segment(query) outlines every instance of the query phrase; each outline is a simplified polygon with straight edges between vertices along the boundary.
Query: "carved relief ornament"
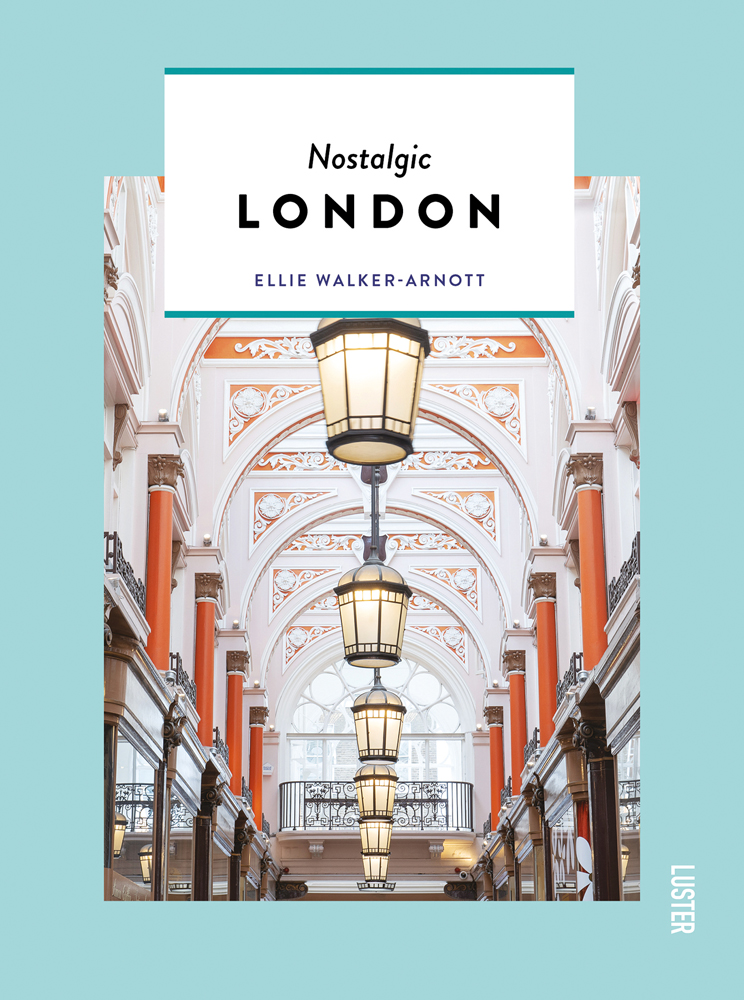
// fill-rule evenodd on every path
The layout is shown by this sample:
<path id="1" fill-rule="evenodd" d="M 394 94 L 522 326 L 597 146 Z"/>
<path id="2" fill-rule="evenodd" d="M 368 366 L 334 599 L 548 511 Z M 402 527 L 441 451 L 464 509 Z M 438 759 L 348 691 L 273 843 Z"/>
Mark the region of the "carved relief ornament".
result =
<path id="1" fill-rule="evenodd" d="M 182 732 L 187 720 L 185 715 L 179 716 L 175 715 L 178 703 L 177 697 L 171 704 L 167 715 L 164 720 L 162 733 L 163 737 L 163 752 L 166 763 L 171 750 L 181 745 L 183 734 Z"/>
<path id="2" fill-rule="evenodd" d="M 603 458 L 601 453 L 581 453 L 570 456 L 566 468 L 566 475 L 573 475 L 574 483 L 577 488 L 583 486 L 603 486 Z"/>
<path id="3" fill-rule="evenodd" d="M 495 725 L 502 726 L 504 721 L 503 714 L 503 706 L 487 706 L 484 710 L 484 715 L 488 727 Z"/>
<path id="4" fill-rule="evenodd" d="M 221 781 L 216 784 L 202 789 L 201 802 L 201 814 L 204 815 L 212 816 L 214 809 L 223 804 L 223 796 L 222 792 L 225 782 Z"/>
<path id="5" fill-rule="evenodd" d="M 526 658 L 524 650 L 508 650 L 504 652 L 502 660 L 505 675 L 508 676 L 509 673 L 516 672 L 525 673 L 525 662 Z"/>
<path id="6" fill-rule="evenodd" d="M 528 582 L 528 586 L 533 592 L 535 599 L 546 598 L 556 598 L 556 574 L 553 572 L 540 572 L 538 573 L 531 573 Z"/>
<path id="7" fill-rule="evenodd" d="M 226 654 L 226 664 L 228 673 L 239 672 L 246 674 L 248 670 L 250 656 L 247 651 L 237 650 L 228 650 Z"/>
<path id="8" fill-rule="evenodd" d="M 607 745 L 605 727 L 599 724 L 580 719 L 573 719 L 574 731 L 572 741 L 575 748 L 581 750 L 588 762 L 612 759 L 612 754 Z"/>
<path id="9" fill-rule="evenodd" d="M 221 573 L 197 573 L 195 576 L 195 596 L 197 600 L 207 598 L 217 601 L 219 593 L 223 586 L 223 578 Z"/>
<path id="10" fill-rule="evenodd" d="M 168 486 L 175 489 L 177 484 L 177 479 L 184 476 L 184 464 L 178 455 L 149 455 L 148 460 L 148 487 L 155 487 Z"/>
<path id="11" fill-rule="evenodd" d="M 259 726 L 263 727 L 265 725 L 269 715 L 269 709 L 264 706 L 252 706 L 249 710 L 249 726 Z"/>

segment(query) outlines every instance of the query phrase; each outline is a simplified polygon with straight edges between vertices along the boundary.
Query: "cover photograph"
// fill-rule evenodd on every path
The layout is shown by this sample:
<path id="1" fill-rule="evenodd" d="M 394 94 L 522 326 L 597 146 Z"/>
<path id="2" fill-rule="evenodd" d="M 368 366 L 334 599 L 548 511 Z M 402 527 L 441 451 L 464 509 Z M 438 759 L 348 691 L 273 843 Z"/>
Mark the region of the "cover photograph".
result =
<path id="1" fill-rule="evenodd" d="M 104 898 L 109 901 L 637 902 L 641 899 L 640 776 L 640 177 L 573 175 L 573 73 L 547 70 L 531 73 L 166 73 L 166 173 L 162 176 L 106 176 L 103 187 L 105 371 L 104 528 Z M 411 107 L 425 91 L 429 98 L 413 125 L 379 108 L 394 89 Z M 553 130 L 553 155 L 537 163 L 521 139 L 533 129 Z M 249 107 L 252 129 L 226 137 L 225 124 Z M 326 97 L 342 80 L 344 98 L 330 109 Z M 219 170 L 208 151 L 223 136 Z M 489 107 L 495 128 L 475 130 Z"/>

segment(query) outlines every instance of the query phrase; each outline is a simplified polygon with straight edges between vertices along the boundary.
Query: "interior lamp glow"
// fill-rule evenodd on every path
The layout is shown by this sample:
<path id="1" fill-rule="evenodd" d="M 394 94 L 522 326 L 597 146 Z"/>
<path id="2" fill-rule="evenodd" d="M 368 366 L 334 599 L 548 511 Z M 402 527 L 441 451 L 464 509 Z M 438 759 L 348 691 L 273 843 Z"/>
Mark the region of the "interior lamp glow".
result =
<path id="1" fill-rule="evenodd" d="M 127 818 L 124 814 L 116 813 L 114 823 L 113 848 L 113 858 L 120 858 L 125 833 L 127 828 L 128 822 Z"/>
<path id="2" fill-rule="evenodd" d="M 360 822 L 366 820 L 392 820 L 395 797 L 395 791 L 398 779 L 393 767 L 383 764 L 367 764 L 360 768 L 354 776 L 360 813 Z"/>
<path id="3" fill-rule="evenodd" d="M 143 884 L 147 885 L 151 884 L 152 859 L 153 849 L 153 845 L 149 844 L 140 848 L 139 857 L 141 867 Z"/>
<path id="4" fill-rule="evenodd" d="M 380 669 L 375 669 L 373 689 L 357 697 L 351 709 L 354 719 L 359 758 L 363 762 L 370 760 L 388 761 L 394 764 L 398 760 L 403 721 L 406 709 L 398 695 L 385 689 L 380 678 Z"/>
<path id="5" fill-rule="evenodd" d="M 383 318 L 325 320 L 310 337 L 318 362 L 328 436 L 327 449 L 338 461 L 361 465 L 384 465 L 399 462 L 413 452 L 412 438 L 417 415 L 424 361 L 430 350 L 428 333 L 417 322 Z"/>
<path id="6" fill-rule="evenodd" d="M 385 883 L 387 878 L 389 855 L 363 855 L 363 861 L 365 880 L 371 882 Z"/>
<path id="7" fill-rule="evenodd" d="M 621 851 L 622 873 L 622 881 L 625 882 L 631 852 L 629 847 L 627 845 L 623 845 Z"/>
<path id="8" fill-rule="evenodd" d="M 364 857 L 376 855 L 389 855 L 392 831 L 392 820 L 361 820 L 360 825 L 360 831 L 362 847 L 362 853 Z"/>

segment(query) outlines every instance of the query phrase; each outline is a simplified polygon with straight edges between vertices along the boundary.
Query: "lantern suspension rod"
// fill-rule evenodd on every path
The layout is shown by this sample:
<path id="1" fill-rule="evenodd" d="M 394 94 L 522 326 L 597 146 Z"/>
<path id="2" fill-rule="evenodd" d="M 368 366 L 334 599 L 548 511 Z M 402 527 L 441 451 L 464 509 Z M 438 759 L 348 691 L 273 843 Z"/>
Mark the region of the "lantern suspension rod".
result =
<path id="1" fill-rule="evenodd" d="M 380 474 L 380 467 L 376 465 L 372 467 L 371 486 L 371 537 L 370 560 L 379 561 L 378 549 L 379 545 L 379 496 Z"/>

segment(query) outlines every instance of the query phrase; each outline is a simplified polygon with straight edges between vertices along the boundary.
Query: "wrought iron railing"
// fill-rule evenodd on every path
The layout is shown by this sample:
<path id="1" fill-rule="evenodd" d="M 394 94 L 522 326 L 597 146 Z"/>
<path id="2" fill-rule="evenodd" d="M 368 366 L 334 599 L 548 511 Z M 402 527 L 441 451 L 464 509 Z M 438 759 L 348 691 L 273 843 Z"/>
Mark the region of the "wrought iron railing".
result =
<path id="1" fill-rule="evenodd" d="M 640 532 L 638 532 L 632 544 L 630 557 L 622 564 L 619 575 L 610 582 L 608 589 L 608 614 L 612 614 L 633 578 L 640 573 Z"/>
<path id="2" fill-rule="evenodd" d="M 483 827 L 483 835 L 485 839 L 491 832 L 491 813 L 489 813 L 487 818 L 484 822 Z"/>
<path id="3" fill-rule="evenodd" d="M 212 748 L 224 761 L 229 768 L 229 748 L 221 737 L 220 732 L 218 727 L 214 727 L 213 730 L 214 735 Z"/>
<path id="4" fill-rule="evenodd" d="M 512 778 L 510 774 L 506 786 L 501 791 L 501 806 L 503 807 L 511 803 L 512 797 Z"/>
<path id="5" fill-rule="evenodd" d="M 524 763 L 527 764 L 528 760 L 536 751 L 540 747 L 539 736 L 539 729 L 536 727 L 533 732 L 533 736 L 524 747 L 523 756 L 524 754 Z"/>
<path id="6" fill-rule="evenodd" d="M 396 788 L 393 816 L 393 827 L 408 829 L 437 830 L 473 830 L 472 808 L 473 784 L 464 782 L 430 781 L 399 781 Z M 335 829 L 354 828 L 359 820 L 359 810 L 354 781 L 295 781 L 280 784 L 280 829 Z"/>
<path id="7" fill-rule="evenodd" d="M 640 829 L 640 780 L 629 780 L 627 781 L 619 781 L 619 803 L 620 827 L 624 829 Z"/>
<path id="8" fill-rule="evenodd" d="M 267 838 L 270 837 L 270 825 L 266 818 L 262 812 L 262 831 L 266 836 Z"/>
<path id="9" fill-rule="evenodd" d="M 556 686 L 556 707 L 559 707 L 566 696 L 569 689 L 578 683 L 578 674 L 583 668 L 583 653 L 573 653 L 571 657 L 569 666 L 565 674 L 558 682 Z"/>
<path id="10" fill-rule="evenodd" d="M 250 808 L 252 808 L 253 799 L 253 795 L 252 791 L 247 784 L 244 777 L 241 777 L 241 794 L 242 798 L 246 800 Z"/>
<path id="11" fill-rule="evenodd" d="M 111 573 L 118 574 L 124 581 L 130 593 L 144 615 L 146 612 L 146 589 L 141 580 L 136 578 L 131 565 L 124 557 L 122 544 L 117 532 L 104 532 L 104 562 L 106 571 Z"/>
<path id="12" fill-rule="evenodd" d="M 126 831 L 131 832 L 140 832 L 152 831 L 155 804 L 154 799 L 154 784 L 142 783 L 117 783 L 115 795 L 115 811 L 125 816 L 127 820 Z M 177 800 L 172 802 L 171 809 L 171 828 L 191 828 L 193 824 L 193 817 L 182 803 Z"/>
<path id="13" fill-rule="evenodd" d="M 174 653 L 170 652 L 170 670 L 176 674 L 176 684 L 182 687 L 187 697 L 194 707 L 196 707 L 196 683 L 188 675 L 182 665 L 182 658 L 180 653 Z"/>

